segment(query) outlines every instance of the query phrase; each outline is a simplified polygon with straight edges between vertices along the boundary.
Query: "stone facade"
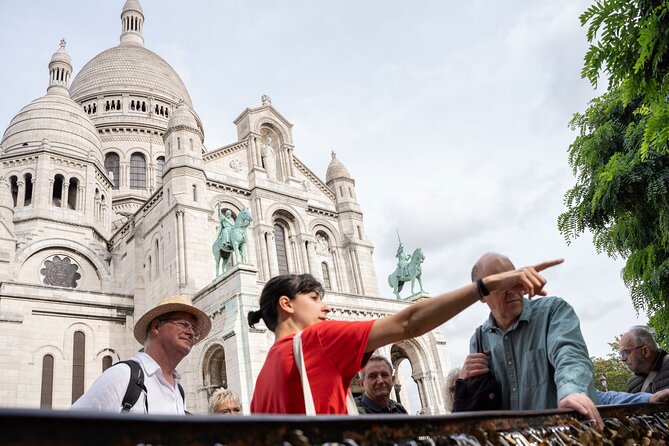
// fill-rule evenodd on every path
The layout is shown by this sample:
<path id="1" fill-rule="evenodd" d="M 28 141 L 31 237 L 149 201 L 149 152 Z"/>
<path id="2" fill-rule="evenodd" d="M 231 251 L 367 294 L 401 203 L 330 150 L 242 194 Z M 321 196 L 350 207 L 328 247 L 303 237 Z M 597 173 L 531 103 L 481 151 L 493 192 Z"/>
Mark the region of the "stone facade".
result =
<path id="1" fill-rule="evenodd" d="M 132 334 L 134 320 L 166 295 L 186 294 L 213 319 L 213 330 L 180 365 L 189 407 L 195 413 L 205 413 L 207 396 L 215 387 L 226 386 L 239 393 L 247 409 L 255 382 L 274 335 L 264 328 L 252 330 L 246 324 L 246 313 L 255 308 L 265 281 L 277 274 L 310 272 L 325 283 L 334 318 L 348 320 L 376 318 L 399 310 L 410 303 L 380 296 L 372 255 L 374 247 L 367 236 L 353 178 L 334 153 L 324 182 L 296 157 L 291 124 L 264 95 L 260 106 L 244 110 L 234 121 L 239 140 L 214 150 L 204 151 L 204 129 L 181 79 L 165 61 L 143 46 L 144 15 L 139 0 L 128 0 L 123 8 L 121 44 L 97 55 L 71 80 L 72 66 L 63 41 L 50 62 L 47 94 L 20 110 L 2 137 L 0 156 L 0 319 L 4 342 L 0 349 L 0 367 L 7 383 L 0 391 L 0 406 L 67 408 L 111 363 L 130 357 L 139 347 Z M 381 349 L 395 364 L 409 359 L 425 413 L 444 413 L 444 376 L 450 367 L 442 334 L 437 329 L 423 337 Z M 217 278 L 212 246 L 220 229 L 219 212 L 230 209 L 235 217 L 246 207 L 254 218 L 247 230 L 246 263 L 234 258 L 234 265 Z"/>

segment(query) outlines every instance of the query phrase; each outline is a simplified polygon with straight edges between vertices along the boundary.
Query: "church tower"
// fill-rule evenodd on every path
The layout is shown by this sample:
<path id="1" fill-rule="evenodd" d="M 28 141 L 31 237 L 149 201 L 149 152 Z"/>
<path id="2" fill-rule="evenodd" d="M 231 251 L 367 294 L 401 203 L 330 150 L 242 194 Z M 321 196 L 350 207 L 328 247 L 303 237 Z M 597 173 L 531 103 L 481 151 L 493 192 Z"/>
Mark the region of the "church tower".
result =
<path id="1" fill-rule="evenodd" d="M 339 215 L 339 228 L 345 238 L 343 247 L 347 252 L 350 259 L 348 263 L 352 286 L 356 293 L 376 296 L 380 295 L 372 256 L 373 252 L 373 246 L 366 236 L 364 228 L 362 212 L 355 191 L 355 182 L 344 165 L 338 160 L 334 151 L 331 153 L 332 159 L 326 172 L 326 184 L 334 192 L 336 200 L 336 209 Z"/>

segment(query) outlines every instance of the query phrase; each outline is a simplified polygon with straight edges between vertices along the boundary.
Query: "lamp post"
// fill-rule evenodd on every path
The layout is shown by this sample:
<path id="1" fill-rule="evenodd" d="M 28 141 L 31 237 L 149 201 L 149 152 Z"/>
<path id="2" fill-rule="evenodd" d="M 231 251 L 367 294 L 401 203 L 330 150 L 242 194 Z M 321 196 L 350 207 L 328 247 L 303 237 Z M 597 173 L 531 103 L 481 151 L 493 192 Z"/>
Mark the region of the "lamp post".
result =
<path id="1" fill-rule="evenodd" d="M 608 391 L 607 381 L 605 376 L 604 374 L 600 374 L 599 379 L 600 377 L 600 383 L 604 391 Z"/>

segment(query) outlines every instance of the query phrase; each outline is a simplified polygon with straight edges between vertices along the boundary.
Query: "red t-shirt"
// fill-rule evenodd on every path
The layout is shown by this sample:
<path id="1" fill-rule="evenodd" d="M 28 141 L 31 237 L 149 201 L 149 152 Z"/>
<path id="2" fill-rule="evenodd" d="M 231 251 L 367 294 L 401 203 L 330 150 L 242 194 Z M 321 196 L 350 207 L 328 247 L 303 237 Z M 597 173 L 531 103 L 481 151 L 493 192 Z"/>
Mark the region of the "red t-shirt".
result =
<path id="1" fill-rule="evenodd" d="M 374 320 L 353 322 L 337 321 L 323 321 L 306 328 L 302 334 L 302 346 L 306 369 L 317 414 L 347 414 L 346 398 L 351 379 L 364 365 L 366 359 L 365 350 Z M 292 414 L 305 414 L 305 408 L 301 381 L 293 353 L 293 334 L 280 339 L 271 347 L 257 380 L 251 404 L 251 413 Z"/>

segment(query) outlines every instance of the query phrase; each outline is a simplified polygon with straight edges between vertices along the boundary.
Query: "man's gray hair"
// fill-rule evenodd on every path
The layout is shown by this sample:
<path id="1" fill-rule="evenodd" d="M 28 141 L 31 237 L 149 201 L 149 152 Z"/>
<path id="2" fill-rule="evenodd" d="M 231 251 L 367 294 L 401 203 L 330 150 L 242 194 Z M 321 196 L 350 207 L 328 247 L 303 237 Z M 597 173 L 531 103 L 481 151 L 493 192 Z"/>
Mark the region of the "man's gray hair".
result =
<path id="1" fill-rule="evenodd" d="M 635 325 L 630 328 L 627 333 L 631 334 L 634 344 L 637 346 L 645 345 L 655 352 L 660 351 L 656 341 L 654 337 L 654 331 L 651 327 L 644 325 Z"/>
<path id="2" fill-rule="evenodd" d="M 486 276 L 483 273 L 483 262 L 489 258 L 496 258 L 507 261 L 513 265 L 513 264 L 507 256 L 498 253 L 492 252 L 485 252 L 477 261 L 473 267 L 471 273 L 471 278 L 473 283 L 480 279 Z"/>
<path id="3" fill-rule="evenodd" d="M 230 401 L 235 402 L 241 407 L 241 401 L 236 393 L 228 389 L 222 387 L 217 389 L 213 392 L 209 398 L 208 403 L 209 414 L 210 413 L 212 414 L 216 412 L 216 409 L 219 403 Z"/>
<path id="4" fill-rule="evenodd" d="M 370 357 L 367 363 L 363 369 L 360 373 L 360 379 L 364 379 L 365 374 L 365 370 L 367 366 L 367 364 L 369 364 L 374 361 L 378 362 L 380 361 L 385 362 L 385 363 L 388 367 L 391 375 L 393 375 L 394 371 L 393 367 L 391 363 L 386 357 L 379 355 L 375 355 L 371 357 Z"/>

